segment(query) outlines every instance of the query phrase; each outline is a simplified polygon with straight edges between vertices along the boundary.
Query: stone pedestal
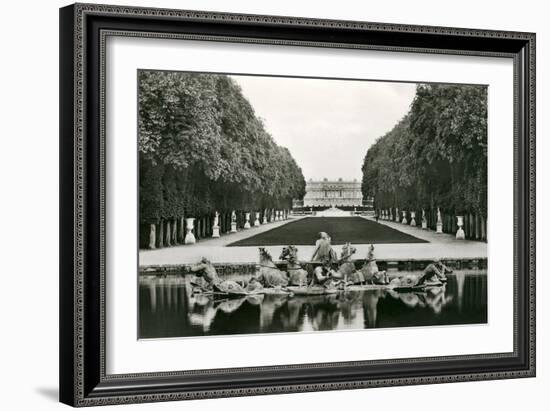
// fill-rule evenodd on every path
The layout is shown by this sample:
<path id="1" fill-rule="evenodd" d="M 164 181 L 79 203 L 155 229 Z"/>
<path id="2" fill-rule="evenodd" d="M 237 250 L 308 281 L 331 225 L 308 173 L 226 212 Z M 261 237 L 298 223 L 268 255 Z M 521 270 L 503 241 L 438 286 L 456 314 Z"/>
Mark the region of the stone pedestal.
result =
<path id="1" fill-rule="evenodd" d="M 215 213 L 212 230 L 213 230 L 212 238 L 219 238 L 220 236 L 220 232 L 219 234 L 220 229 L 219 224 L 219 216 L 218 212 L 215 212 Z"/>
<path id="2" fill-rule="evenodd" d="M 196 239 L 193 231 L 194 229 L 194 222 L 195 218 L 186 218 L 186 230 L 185 241 L 184 239 L 185 244 L 194 244 L 196 243 Z"/>
<path id="3" fill-rule="evenodd" d="M 399 222 L 399 210 L 397 207 L 395 210 L 395 222 Z"/>
<path id="4" fill-rule="evenodd" d="M 251 228 L 250 221 L 250 213 L 245 213 L 245 220 L 244 229 L 248 229 Z"/>
<path id="5" fill-rule="evenodd" d="M 456 216 L 457 220 L 457 224 L 458 228 L 456 234 L 456 239 L 459 240 L 465 240 L 465 233 L 463 229 L 464 221 L 464 217 L 462 216 Z"/>
<path id="6" fill-rule="evenodd" d="M 406 211 L 402 211 L 402 215 L 403 217 L 401 223 L 403 224 L 407 224 Z"/>
<path id="7" fill-rule="evenodd" d="M 231 215 L 231 231 L 229 232 L 233 233 L 237 232 L 237 227 L 236 214 L 234 210 Z"/>
<path id="8" fill-rule="evenodd" d="M 267 224 L 268 222 L 267 215 L 267 211 L 268 213 L 267 208 L 265 211 L 264 209 L 263 221 L 262 219 L 262 224 Z"/>
<path id="9" fill-rule="evenodd" d="M 416 226 L 416 220 L 415 222 L 416 213 L 415 211 L 411 211 L 411 218 L 410 225 L 412 226 Z"/>
<path id="10" fill-rule="evenodd" d="M 436 230 L 436 234 L 440 234 L 443 233 L 443 229 L 442 231 L 443 226 L 441 214 L 439 208 L 437 210 L 437 215 Z"/>
<path id="11" fill-rule="evenodd" d="M 255 216 L 254 225 L 255 227 L 260 226 L 260 219 L 259 221 L 260 214 L 259 212 L 255 212 Z"/>

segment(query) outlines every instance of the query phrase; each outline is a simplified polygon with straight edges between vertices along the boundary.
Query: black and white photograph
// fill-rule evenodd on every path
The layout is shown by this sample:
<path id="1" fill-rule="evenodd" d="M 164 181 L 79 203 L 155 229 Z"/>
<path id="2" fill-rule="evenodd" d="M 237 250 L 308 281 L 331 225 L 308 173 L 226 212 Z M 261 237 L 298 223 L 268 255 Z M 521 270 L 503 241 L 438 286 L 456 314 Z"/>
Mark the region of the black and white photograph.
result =
<path id="1" fill-rule="evenodd" d="M 139 69 L 137 74 L 139 193 L 138 339 L 281 333 L 361 331 L 390 328 L 487 324 L 488 241 L 487 234 L 488 208 L 488 86 L 484 84 L 424 83 L 354 79 L 302 77 Z"/>
<path id="2" fill-rule="evenodd" d="M 550 321 L 549 277 L 544 271 L 544 250 L 550 249 L 550 191 L 545 176 L 550 175 L 550 86 L 550 26 L 544 2 L 397 0 L 391 2 L 260 0 L 91 0 L 81 3 L 30 0 L 3 2 L 2 41 L 1 201 L 2 321 L 0 410 L 57 411 L 83 407 L 100 410 L 287 411 L 295 410 L 334 411 L 349 407 L 369 410 L 538 411 L 548 402 Z"/>

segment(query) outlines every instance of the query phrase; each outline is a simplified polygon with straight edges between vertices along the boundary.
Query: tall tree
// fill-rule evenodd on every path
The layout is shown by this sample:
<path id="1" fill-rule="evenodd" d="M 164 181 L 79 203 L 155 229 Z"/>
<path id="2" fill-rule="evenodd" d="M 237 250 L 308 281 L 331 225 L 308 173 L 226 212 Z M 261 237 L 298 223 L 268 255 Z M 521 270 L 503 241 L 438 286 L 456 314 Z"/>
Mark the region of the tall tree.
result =
<path id="1" fill-rule="evenodd" d="M 374 196 L 379 207 L 431 208 L 438 206 L 454 213 L 472 212 L 487 215 L 487 88 L 483 86 L 457 85 L 419 85 L 409 112 L 392 130 L 382 137 L 367 151 L 363 166 L 363 194 Z"/>
<path id="2" fill-rule="evenodd" d="M 178 219 L 184 214 L 195 216 L 211 214 L 215 211 L 248 210 L 290 207 L 293 198 L 302 198 L 305 192 L 305 178 L 288 149 L 278 146 L 261 121 L 235 81 L 224 75 L 147 71 L 139 71 L 139 131 L 138 142 L 140 161 L 140 214 L 142 224 L 150 224 L 165 219 Z"/>

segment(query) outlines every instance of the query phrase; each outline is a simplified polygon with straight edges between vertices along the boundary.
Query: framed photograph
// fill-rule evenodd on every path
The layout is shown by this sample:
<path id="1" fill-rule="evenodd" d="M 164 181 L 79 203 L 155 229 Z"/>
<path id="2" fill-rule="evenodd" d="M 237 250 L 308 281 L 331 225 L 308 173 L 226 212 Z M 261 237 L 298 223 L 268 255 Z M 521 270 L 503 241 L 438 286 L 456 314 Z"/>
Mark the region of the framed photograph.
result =
<path id="1" fill-rule="evenodd" d="M 60 399 L 66 404 L 82 406 L 529 377 L 535 375 L 535 34 L 530 33 L 81 4 L 60 9 L 60 248 Z"/>

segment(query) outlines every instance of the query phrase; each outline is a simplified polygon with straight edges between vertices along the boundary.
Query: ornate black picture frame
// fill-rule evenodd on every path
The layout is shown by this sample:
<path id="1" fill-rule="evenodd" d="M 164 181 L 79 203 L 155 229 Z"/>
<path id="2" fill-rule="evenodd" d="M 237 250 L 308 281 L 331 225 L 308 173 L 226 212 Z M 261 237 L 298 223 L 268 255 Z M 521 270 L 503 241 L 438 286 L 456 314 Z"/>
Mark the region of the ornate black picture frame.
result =
<path id="1" fill-rule="evenodd" d="M 81 406 L 315 391 L 527 377 L 535 377 L 535 34 L 530 33 L 327 20 L 83 4 L 76 4 L 60 9 L 60 263 L 60 401 L 75 406 Z M 510 353 L 501 353 L 399 360 L 380 360 L 260 367 L 166 372 L 125 375 L 108 375 L 105 370 L 105 173 L 105 118 L 104 103 L 105 81 L 105 39 L 109 36 L 130 36 L 160 38 L 190 38 L 234 42 L 410 52 L 512 58 L 514 63 L 514 350 Z"/>

